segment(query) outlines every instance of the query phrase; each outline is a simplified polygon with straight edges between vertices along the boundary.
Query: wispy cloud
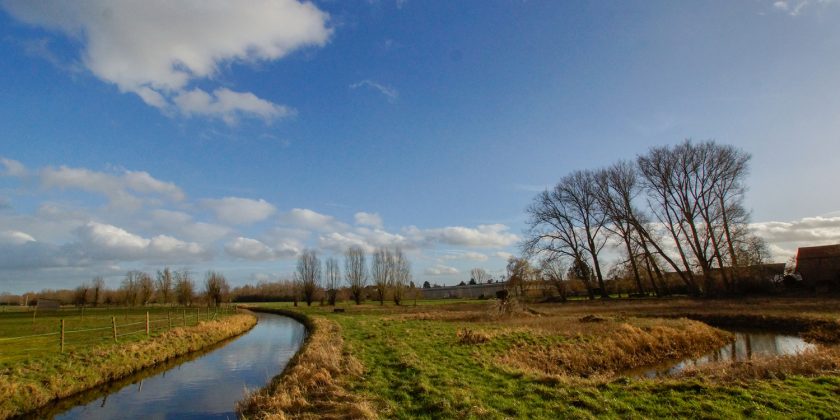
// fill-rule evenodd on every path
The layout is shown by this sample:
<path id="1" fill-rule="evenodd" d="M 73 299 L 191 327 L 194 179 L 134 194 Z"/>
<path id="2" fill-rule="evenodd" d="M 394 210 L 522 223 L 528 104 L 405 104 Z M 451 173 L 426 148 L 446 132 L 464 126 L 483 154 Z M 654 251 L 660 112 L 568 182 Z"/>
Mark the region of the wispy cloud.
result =
<path id="1" fill-rule="evenodd" d="M 354 90 L 363 87 L 371 88 L 376 90 L 386 97 L 389 102 L 395 102 L 399 96 L 399 92 L 394 88 L 369 79 L 365 79 L 350 85 L 349 88 Z"/>

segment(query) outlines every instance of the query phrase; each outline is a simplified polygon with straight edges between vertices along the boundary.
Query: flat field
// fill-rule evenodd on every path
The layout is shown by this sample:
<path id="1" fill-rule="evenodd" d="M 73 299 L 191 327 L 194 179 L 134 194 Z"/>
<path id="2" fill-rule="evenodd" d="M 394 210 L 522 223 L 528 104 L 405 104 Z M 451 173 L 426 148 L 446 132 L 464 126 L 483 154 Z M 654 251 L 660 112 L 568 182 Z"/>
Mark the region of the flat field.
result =
<path id="1" fill-rule="evenodd" d="M 26 310 L 8 308 L 0 313 L 0 366 L 32 358 L 47 357 L 59 354 L 61 350 L 61 322 L 64 321 L 64 352 L 86 349 L 98 345 L 106 345 L 114 343 L 114 322 L 117 327 L 118 343 L 126 343 L 146 338 L 146 317 L 148 313 L 150 323 L 149 328 L 151 337 L 161 334 L 171 327 L 190 325 L 196 325 L 199 320 L 207 320 L 227 314 L 227 311 L 193 307 L 171 307 L 150 306 L 126 308 L 64 308 L 53 312 Z"/>
<path id="2" fill-rule="evenodd" d="M 331 307 L 275 304 L 258 305 L 293 309 L 337 326 L 343 339 L 345 353 L 362 364 L 359 374 L 336 374 L 335 382 L 351 395 L 359 401 L 381 418 L 606 418 L 687 417 L 722 418 L 756 417 L 767 418 L 836 418 L 840 403 L 840 351 L 837 344 L 840 327 L 840 299 L 664 300 L 617 300 L 523 305 L 503 313 L 496 301 L 453 302 L 449 301 L 409 302 L 404 306 L 342 303 L 345 313 L 334 313 Z M 732 335 L 708 324 L 799 333 L 818 346 L 815 351 L 796 356 L 784 356 L 750 362 L 725 362 L 691 370 L 677 376 L 649 379 L 626 374 L 632 369 L 707 352 L 732 340 Z"/>

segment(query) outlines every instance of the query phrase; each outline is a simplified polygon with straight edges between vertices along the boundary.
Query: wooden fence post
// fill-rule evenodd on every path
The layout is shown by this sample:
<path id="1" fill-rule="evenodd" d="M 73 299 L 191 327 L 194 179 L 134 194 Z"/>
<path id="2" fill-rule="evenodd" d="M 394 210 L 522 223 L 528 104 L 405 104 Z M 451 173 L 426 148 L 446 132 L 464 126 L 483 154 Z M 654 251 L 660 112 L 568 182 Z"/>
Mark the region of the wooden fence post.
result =
<path id="1" fill-rule="evenodd" d="M 147 310 L 146 315 L 145 324 L 147 338 L 148 337 L 150 336 L 150 326 L 149 317 L 149 313 Z"/>
<path id="2" fill-rule="evenodd" d="M 113 337 L 115 344 L 117 341 L 117 329 L 116 325 L 115 316 L 112 316 L 112 321 Z"/>
<path id="3" fill-rule="evenodd" d="M 60 348 L 62 354 L 64 352 L 65 340 L 65 320 L 61 318 L 60 325 Z"/>
<path id="4" fill-rule="evenodd" d="M 184 307 L 183 312 L 183 324 L 185 328 L 187 325 L 186 314 L 186 310 Z"/>
<path id="5" fill-rule="evenodd" d="M 167 314 L 168 318 L 168 327 L 170 331 L 172 328 L 171 310 L 168 310 Z"/>

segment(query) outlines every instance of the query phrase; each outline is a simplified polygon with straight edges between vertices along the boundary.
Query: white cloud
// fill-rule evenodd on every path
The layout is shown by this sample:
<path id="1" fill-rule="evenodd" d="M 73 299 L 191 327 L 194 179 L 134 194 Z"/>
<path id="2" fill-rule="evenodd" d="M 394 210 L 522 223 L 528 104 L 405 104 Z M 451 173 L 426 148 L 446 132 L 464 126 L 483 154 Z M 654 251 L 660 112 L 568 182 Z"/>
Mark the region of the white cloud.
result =
<path id="1" fill-rule="evenodd" d="M 782 12 L 794 17 L 801 15 L 806 8 L 810 8 L 814 5 L 826 6 L 836 2 L 836 0 L 778 0 L 773 3 L 773 8 L 778 11 Z"/>
<path id="2" fill-rule="evenodd" d="M 377 82 L 372 80 L 366 79 L 352 84 L 348 87 L 354 90 L 362 87 L 366 87 L 371 88 L 379 92 L 386 97 L 389 102 L 395 102 L 399 95 L 399 92 L 394 88 Z"/>
<path id="3" fill-rule="evenodd" d="M 437 276 L 454 275 L 459 274 L 459 270 L 457 268 L 440 264 L 438 264 L 433 266 L 429 267 L 424 270 L 424 274 L 431 276 Z"/>
<path id="4" fill-rule="evenodd" d="M 754 223 L 750 224 L 750 229 L 769 243 L 780 247 L 785 244 L 800 246 L 807 246 L 840 243 L 840 216 L 828 217 L 817 216 L 819 217 L 808 217 L 793 221 L 787 222 L 774 221 Z"/>
<path id="5" fill-rule="evenodd" d="M 294 208 L 281 216 L 280 221 L 285 224 L 295 227 L 319 231 L 342 231 L 348 228 L 346 224 L 336 221 L 334 217 L 322 214 L 308 209 L 298 208 Z"/>
<path id="6" fill-rule="evenodd" d="M 113 225 L 95 222 L 91 221 L 79 228 L 77 232 L 80 242 L 81 250 L 99 259 L 128 260 L 149 260 L 153 261 L 162 260 L 179 262 L 205 259 L 209 254 L 203 247 L 196 243 L 183 241 L 167 235 L 158 235 L 150 239 L 132 233 Z"/>
<path id="7" fill-rule="evenodd" d="M 326 45 L 332 31 L 326 25 L 329 17 L 312 3 L 293 0 L 254 0 L 238 2 L 149 0 L 140 2 L 117 2 L 109 0 L 93 0 L 84 2 L 8 0 L 1 3 L 12 16 L 26 23 L 60 31 L 82 42 L 81 60 L 85 67 L 102 80 L 113 83 L 123 92 L 135 92 L 146 104 L 166 110 L 172 107 L 186 114 L 221 118 L 229 122 L 241 115 L 272 119 L 289 115 L 289 109 L 257 97 L 251 93 L 217 89 L 211 95 L 189 86 L 196 81 L 212 79 L 227 63 L 268 61 L 277 60 L 302 47 Z"/>
<path id="8" fill-rule="evenodd" d="M 7 231 L 0 231 L 0 244 L 4 244 L 21 245 L 30 242 L 35 242 L 35 239 L 30 235 L 24 232 L 13 230 L 9 230 Z"/>
<path id="9" fill-rule="evenodd" d="M 296 247 L 290 244 L 284 244 L 282 247 L 275 249 L 258 240 L 244 237 L 238 237 L 225 245 L 225 250 L 228 254 L 237 258 L 258 261 L 272 260 L 285 257 L 293 257 L 301 251 Z"/>
<path id="10" fill-rule="evenodd" d="M 58 168 L 48 167 L 44 168 L 39 172 L 41 183 L 44 188 L 77 189 L 106 195 L 115 207 L 127 209 L 136 209 L 142 205 L 143 200 L 132 193 L 160 196 L 173 201 L 181 201 L 186 197 L 181 189 L 172 183 L 158 180 L 146 172 L 125 170 L 121 173 L 113 174 L 95 171 L 83 168 L 74 168 L 62 166 Z"/>
<path id="11" fill-rule="evenodd" d="M 502 247 L 509 246 L 515 243 L 519 240 L 518 236 L 509 232 L 509 227 L 502 224 L 492 224 L 490 225 L 479 225 L 475 228 L 458 226 L 421 230 L 413 226 L 406 229 L 407 234 L 417 240 L 427 242 L 435 242 L 453 245 L 473 247 Z"/>
<path id="12" fill-rule="evenodd" d="M 276 207 L 262 199 L 257 200 L 235 197 L 226 197 L 221 199 L 209 199 L 203 200 L 204 206 L 212 210 L 220 221 L 227 223 L 236 225 L 243 224 L 250 224 L 264 220 L 276 212 Z"/>
<path id="13" fill-rule="evenodd" d="M 21 177 L 27 175 L 26 167 L 21 163 L 15 160 L 10 159 L 6 158 L 0 158 L 0 163 L 6 168 L 1 175 L 5 175 L 15 177 Z"/>
<path id="14" fill-rule="evenodd" d="M 446 260 L 461 260 L 482 261 L 486 261 L 490 258 L 486 255 L 481 253 L 469 251 L 467 252 L 457 252 L 443 256 L 442 258 Z"/>
<path id="15" fill-rule="evenodd" d="M 355 223 L 358 225 L 368 226 L 376 228 L 382 228 L 383 224 L 382 219 L 378 213 L 357 212 L 354 216 Z"/>
<path id="16" fill-rule="evenodd" d="M 500 251 L 499 252 L 495 252 L 493 255 L 496 257 L 506 261 L 510 258 L 513 257 L 513 254 L 508 252 Z"/>

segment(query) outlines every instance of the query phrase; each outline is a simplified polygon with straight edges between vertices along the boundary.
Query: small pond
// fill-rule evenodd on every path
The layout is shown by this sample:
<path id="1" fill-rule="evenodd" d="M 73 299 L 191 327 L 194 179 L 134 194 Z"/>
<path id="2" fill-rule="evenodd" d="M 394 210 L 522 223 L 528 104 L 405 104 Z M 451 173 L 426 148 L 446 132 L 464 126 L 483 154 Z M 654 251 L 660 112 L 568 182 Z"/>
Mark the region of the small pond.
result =
<path id="1" fill-rule="evenodd" d="M 808 343 L 798 336 L 761 332 L 730 331 L 735 337 L 734 341 L 714 351 L 697 358 L 691 358 L 671 361 L 654 366 L 650 366 L 629 371 L 624 374 L 633 377 L 646 377 L 650 378 L 675 374 L 689 367 L 695 367 L 715 362 L 728 361 L 745 361 L 763 357 L 783 355 L 792 355 L 799 354 L 807 350 L 815 348 L 813 344 Z"/>
<path id="2" fill-rule="evenodd" d="M 252 330 L 203 354 L 193 355 L 141 372 L 134 376 L 58 402 L 54 405 L 26 416 L 33 418 L 84 419 L 236 419 L 235 403 L 243 398 L 247 389 L 254 390 L 266 385 L 272 378 L 280 373 L 302 344 L 306 333 L 304 326 L 291 318 L 270 314 L 257 313 L 258 323 Z"/>

